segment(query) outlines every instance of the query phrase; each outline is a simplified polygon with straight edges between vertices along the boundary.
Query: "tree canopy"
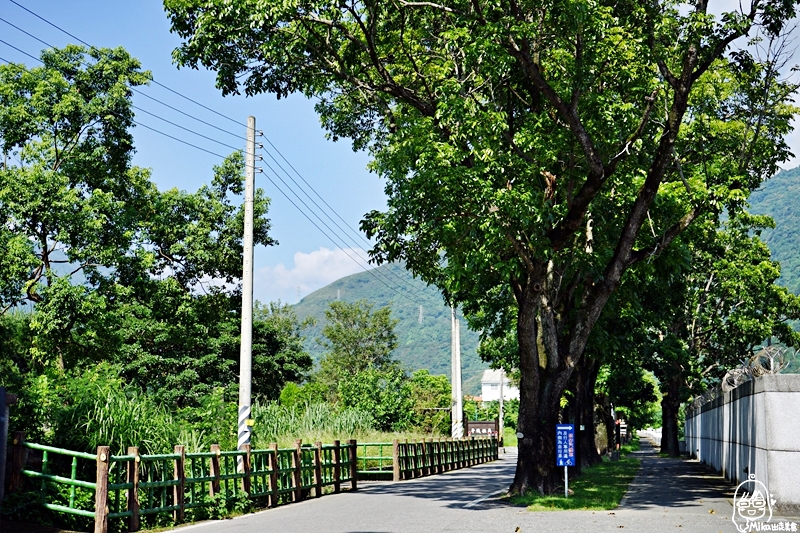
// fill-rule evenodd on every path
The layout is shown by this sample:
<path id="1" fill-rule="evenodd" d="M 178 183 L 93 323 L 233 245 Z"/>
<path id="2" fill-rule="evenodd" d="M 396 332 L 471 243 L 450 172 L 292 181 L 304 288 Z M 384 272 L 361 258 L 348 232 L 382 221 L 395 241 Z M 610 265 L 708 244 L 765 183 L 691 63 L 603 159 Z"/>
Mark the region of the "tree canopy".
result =
<path id="1" fill-rule="evenodd" d="M 439 2 L 300 2 L 264 3 L 253 0 L 165 1 L 173 30 L 184 40 L 173 56 L 179 64 L 214 69 L 222 93 L 301 93 L 318 98 L 317 110 L 332 138 L 349 137 L 355 149 L 369 149 L 374 158 L 371 168 L 387 181 L 388 210 L 369 213 L 361 226 L 378 242 L 371 253 L 377 261 L 404 260 L 412 271 L 441 288 L 449 298 L 486 324 L 508 323 L 508 312 L 516 319 L 521 398 L 518 430 L 523 434 L 513 490 L 551 492 L 557 485 L 557 473 L 551 465 L 560 400 L 603 309 L 630 267 L 661 252 L 701 215 L 740 210 L 749 192 L 774 173 L 789 153 L 784 140 L 794 108 L 788 102 L 794 87 L 781 80 L 773 58 L 750 53 L 746 43 L 777 39 L 795 12 L 795 1 L 756 0 L 714 17 L 707 1 L 601 1 L 493 2 L 458 0 Z"/>

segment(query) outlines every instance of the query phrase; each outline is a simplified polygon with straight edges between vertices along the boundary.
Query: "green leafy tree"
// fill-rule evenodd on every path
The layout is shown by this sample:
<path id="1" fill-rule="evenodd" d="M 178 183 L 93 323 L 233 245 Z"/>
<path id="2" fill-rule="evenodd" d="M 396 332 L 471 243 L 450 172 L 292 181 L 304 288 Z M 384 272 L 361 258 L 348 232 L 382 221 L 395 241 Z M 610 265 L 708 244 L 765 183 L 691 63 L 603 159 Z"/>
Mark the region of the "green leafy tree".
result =
<path id="1" fill-rule="evenodd" d="M 770 251 L 760 238 L 761 230 L 775 226 L 770 218 L 742 212 L 726 221 L 721 229 L 710 229 L 689 242 L 692 255 L 691 267 L 685 276 L 677 276 L 660 284 L 664 293 L 653 295 L 654 283 L 645 298 L 656 296 L 661 308 L 650 311 L 662 321 L 651 323 L 644 349 L 649 357 L 644 364 L 653 370 L 661 385 L 663 434 L 662 445 L 664 452 L 674 456 L 679 454 L 678 444 L 680 405 L 690 397 L 719 382 L 726 372 L 753 354 L 753 350 L 767 339 L 776 338 L 788 346 L 800 345 L 800 335 L 787 323 L 800 317 L 800 298 L 775 283 L 780 275 L 780 265 L 770 259 Z"/>
<path id="2" fill-rule="evenodd" d="M 238 151 L 214 168 L 213 181 L 194 192 L 176 190 L 158 191 L 147 170 L 130 166 L 133 154 L 131 88 L 148 82 L 150 75 L 122 49 L 92 49 L 72 46 L 42 52 L 42 67 L 29 68 L 18 64 L 0 65 L 0 146 L 5 154 L 0 174 L 0 246 L 3 250 L 0 277 L 0 315 L 26 302 L 32 308 L 26 319 L 24 347 L 19 347 L 14 364 L 22 375 L 54 377 L 105 360 L 119 364 L 124 377 L 161 403 L 194 406 L 219 386 L 229 390 L 236 381 L 239 353 L 240 292 L 238 286 L 242 273 L 244 158 Z M 282 320 L 267 316 L 256 327 L 256 394 L 275 398 L 285 379 L 298 379 L 310 362 Z M 254 244 L 272 245 L 266 213 L 270 201 L 257 189 L 254 204 Z"/>
<path id="3" fill-rule="evenodd" d="M 370 367 L 354 375 L 346 375 L 338 382 L 337 391 L 338 398 L 345 407 L 353 408 L 372 414 L 377 429 L 384 431 L 402 431 L 411 427 L 414 417 L 414 401 L 411 396 L 412 387 L 404 371 L 396 367 L 381 369 Z"/>
<path id="4" fill-rule="evenodd" d="M 335 392 L 338 383 L 344 379 L 355 376 L 370 368 L 382 371 L 397 368 L 397 363 L 391 358 L 391 353 L 397 346 L 397 339 L 393 329 L 397 321 L 391 318 L 391 308 L 385 307 L 373 312 L 372 305 L 363 300 L 352 303 L 341 301 L 332 302 L 326 312 L 326 321 L 323 331 L 323 338 L 318 341 L 327 350 L 320 362 L 320 369 L 314 378 Z"/>
<path id="5" fill-rule="evenodd" d="M 267 307 L 257 302 L 254 309 L 253 336 L 253 396 L 260 401 L 276 400 L 282 397 L 282 390 L 287 383 L 302 381 L 313 366 L 312 359 L 303 347 L 304 339 L 301 333 L 302 329 L 307 322 L 301 323 L 290 306 L 276 302 L 270 302 Z"/>
<path id="6" fill-rule="evenodd" d="M 119 270 L 142 259 L 131 251 L 139 234 L 141 215 L 155 191 L 146 171 L 131 166 L 133 113 L 130 100 L 131 88 L 149 82 L 150 75 L 122 49 L 90 49 L 70 45 L 62 50 L 46 50 L 42 54 L 43 67 L 30 68 L 13 63 L 0 66 L 0 143 L 6 160 L 0 173 L 0 248 L 4 249 L 0 279 L 0 313 L 24 302 L 36 304 L 30 323 L 35 336 L 32 351 L 41 364 L 73 365 L 77 357 L 93 355 L 98 359 L 108 347 L 120 344 L 112 326 L 107 328 L 101 315 L 118 292 L 115 284 Z"/>
<path id="7" fill-rule="evenodd" d="M 431 375 L 427 369 L 421 369 L 413 372 L 410 381 L 410 392 L 413 403 L 414 416 L 413 421 L 414 426 L 428 433 L 450 434 L 451 381 L 444 375 Z"/>
<path id="8" fill-rule="evenodd" d="M 374 158 L 371 168 L 387 181 L 388 210 L 368 214 L 361 227 L 377 242 L 372 254 L 377 261 L 403 260 L 414 273 L 437 286 L 470 317 L 482 313 L 482 327 L 511 313 L 516 321 L 521 398 L 518 431 L 523 433 L 513 491 L 553 492 L 560 484 L 552 459 L 561 398 L 586 348 L 591 331 L 628 268 L 665 250 L 702 213 L 720 214 L 725 206 L 734 210 L 789 155 L 784 139 L 794 110 L 787 103 L 793 87 L 779 81 L 777 72 L 746 50 L 745 36 L 758 31 L 766 40 L 778 36 L 795 13 L 795 1 L 759 0 L 715 18 L 704 0 L 683 4 L 670 0 L 606 2 L 494 2 L 458 0 L 439 2 L 302 2 L 264 3 L 253 0 L 165 1 L 173 30 L 184 40 L 174 57 L 179 64 L 214 69 L 222 93 L 300 93 L 320 99 L 316 108 L 332 138 L 352 138 L 354 149 L 368 149 Z M 738 52 L 728 53 L 730 44 L 741 41 Z"/>

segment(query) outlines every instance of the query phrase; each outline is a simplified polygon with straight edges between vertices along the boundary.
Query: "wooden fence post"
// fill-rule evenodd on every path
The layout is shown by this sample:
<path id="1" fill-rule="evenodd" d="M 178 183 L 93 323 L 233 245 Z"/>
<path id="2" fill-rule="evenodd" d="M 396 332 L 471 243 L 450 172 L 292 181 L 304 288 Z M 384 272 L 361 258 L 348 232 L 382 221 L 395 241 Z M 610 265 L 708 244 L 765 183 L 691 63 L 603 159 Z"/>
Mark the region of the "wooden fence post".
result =
<path id="1" fill-rule="evenodd" d="M 393 481 L 400 481 L 400 447 L 398 439 L 393 439 Z"/>
<path id="2" fill-rule="evenodd" d="M 220 458 L 221 450 L 219 444 L 212 444 L 209 451 L 213 454 L 210 459 L 210 475 L 213 479 L 209 486 L 209 493 L 212 498 L 220 492 Z"/>
<path id="3" fill-rule="evenodd" d="M 425 440 L 426 458 L 427 456 L 426 465 L 426 470 L 428 476 L 434 473 L 434 465 L 433 442 L 433 438 L 426 438 Z"/>
<path id="4" fill-rule="evenodd" d="M 268 485 L 269 495 L 269 507 L 275 507 L 278 505 L 279 498 L 278 489 L 278 471 L 280 463 L 279 460 L 278 443 L 271 443 L 269 447 L 270 451 L 268 455 L 268 465 L 270 469 Z"/>
<path id="5" fill-rule="evenodd" d="M 177 444 L 174 448 L 174 453 L 179 455 L 174 464 L 174 477 L 179 483 L 173 487 L 173 505 L 178 506 L 173 512 L 173 520 L 177 522 L 183 521 L 185 517 L 185 446 Z"/>
<path id="6" fill-rule="evenodd" d="M 127 455 L 135 456 L 133 460 L 128 462 L 127 469 L 127 475 L 126 482 L 132 485 L 127 492 L 127 510 L 132 513 L 128 520 L 129 531 L 134 532 L 140 530 L 139 505 L 138 491 L 139 479 L 139 466 L 140 460 L 138 447 L 128 447 L 127 451 Z"/>
<path id="7" fill-rule="evenodd" d="M 470 436 L 470 438 L 467 443 L 469 452 L 468 455 L 468 466 L 472 466 L 476 464 L 476 441 L 474 436 Z"/>
<path id="8" fill-rule="evenodd" d="M 334 493 L 339 493 L 341 488 L 341 450 L 340 448 L 341 444 L 339 440 L 334 440 L 333 445 L 334 446 L 333 453 L 333 467 L 334 489 Z"/>
<path id="9" fill-rule="evenodd" d="M 94 533 L 107 533 L 109 524 L 108 489 L 109 480 L 108 479 L 109 470 L 110 448 L 107 446 L 98 446 L 96 458 L 96 477 L 95 500 L 95 520 Z"/>
<path id="10" fill-rule="evenodd" d="M 315 496 L 318 498 L 322 496 L 322 461 L 323 457 L 322 444 L 319 440 L 314 445 L 314 474 Z"/>
<path id="11" fill-rule="evenodd" d="M 432 469 L 432 474 L 439 474 L 438 466 L 439 462 L 438 443 L 438 438 L 436 439 L 432 439 L 431 444 Z"/>
<path id="12" fill-rule="evenodd" d="M 354 439 L 350 439 L 348 442 L 348 452 L 350 465 L 350 471 L 351 485 L 350 490 L 355 491 L 357 490 L 357 441 Z"/>
<path id="13" fill-rule="evenodd" d="M 249 495 L 251 491 L 251 443 L 247 443 L 242 445 L 242 450 L 246 454 L 242 457 L 243 465 L 244 476 L 242 479 L 242 490 Z"/>
<path id="14" fill-rule="evenodd" d="M 302 500 L 302 439 L 295 440 L 295 448 L 292 456 L 293 480 L 294 490 L 292 493 L 292 502 L 298 502 Z"/>
<path id="15" fill-rule="evenodd" d="M 27 457 L 27 449 L 23 447 L 24 440 L 24 432 L 20 431 L 16 431 L 13 435 L 12 446 L 12 462 L 9 483 L 9 492 L 13 492 L 19 489 L 22 483 L 22 476 L 21 472 L 24 468 Z"/>
<path id="16" fill-rule="evenodd" d="M 415 477 L 423 477 L 424 473 L 424 438 L 421 444 L 418 440 L 415 444 L 414 442 L 415 452 Z"/>

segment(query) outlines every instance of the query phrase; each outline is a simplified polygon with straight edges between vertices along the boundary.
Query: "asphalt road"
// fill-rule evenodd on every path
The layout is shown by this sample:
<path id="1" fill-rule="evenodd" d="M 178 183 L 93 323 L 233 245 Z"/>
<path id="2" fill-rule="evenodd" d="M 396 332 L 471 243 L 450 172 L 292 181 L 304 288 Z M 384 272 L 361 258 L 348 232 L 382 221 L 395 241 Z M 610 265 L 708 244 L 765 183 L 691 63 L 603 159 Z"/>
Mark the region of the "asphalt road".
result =
<path id="1" fill-rule="evenodd" d="M 660 458 L 649 445 L 643 443 L 641 452 L 642 467 L 620 507 L 613 511 L 595 511 L 529 512 L 525 509 L 506 505 L 494 497 L 510 485 L 516 462 L 516 451 L 511 449 L 498 461 L 430 477 L 396 483 L 370 483 L 362 485 L 357 492 L 331 495 L 228 520 L 201 523 L 178 528 L 177 532 L 208 533 L 414 533 L 420 532 L 496 533 L 565 532 L 618 532 L 622 529 L 643 533 L 672 531 L 705 533 L 736 532 L 731 519 L 731 486 L 694 461 Z"/>

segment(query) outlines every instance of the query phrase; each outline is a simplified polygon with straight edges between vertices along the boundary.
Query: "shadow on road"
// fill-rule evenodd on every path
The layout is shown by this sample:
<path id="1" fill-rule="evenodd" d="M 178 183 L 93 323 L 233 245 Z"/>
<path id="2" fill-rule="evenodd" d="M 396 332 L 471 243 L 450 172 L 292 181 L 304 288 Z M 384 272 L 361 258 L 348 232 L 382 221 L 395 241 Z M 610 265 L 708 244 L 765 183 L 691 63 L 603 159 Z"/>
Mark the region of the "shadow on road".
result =
<path id="1" fill-rule="evenodd" d="M 658 507 L 687 509 L 693 507 L 702 507 L 707 501 L 732 499 L 734 487 L 711 468 L 696 461 L 684 459 L 660 457 L 650 443 L 642 440 L 640 451 L 634 452 L 633 456 L 642 460 L 639 473 L 630 485 L 627 493 L 620 505 L 620 509 L 645 510 Z"/>
<path id="2" fill-rule="evenodd" d="M 368 483 L 359 488 L 359 493 L 378 496 L 394 496 L 425 499 L 437 501 L 450 508 L 463 508 L 467 504 L 509 487 L 513 479 L 516 466 L 516 451 L 505 454 L 500 460 L 467 468 L 421 478 L 397 482 L 380 482 Z"/>

